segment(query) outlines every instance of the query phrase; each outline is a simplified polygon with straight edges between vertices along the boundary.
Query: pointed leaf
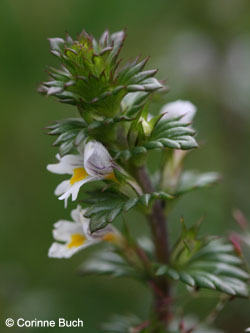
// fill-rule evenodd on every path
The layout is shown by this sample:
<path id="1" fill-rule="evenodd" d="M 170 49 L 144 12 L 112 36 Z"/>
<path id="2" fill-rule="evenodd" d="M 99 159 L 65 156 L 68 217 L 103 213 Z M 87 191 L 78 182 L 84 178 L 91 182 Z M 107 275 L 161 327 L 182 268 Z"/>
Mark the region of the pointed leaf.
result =
<path id="1" fill-rule="evenodd" d="M 207 288 L 231 295 L 242 297 L 249 297 L 249 289 L 246 282 L 250 277 L 248 273 L 244 270 L 244 266 L 241 258 L 236 255 L 232 246 L 219 239 L 209 241 L 205 238 L 199 240 L 197 236 L 198 232 L 198 227 L 187 229 L 183 221 L 182 234 L 171 253 L 171 261 L 169 265 L 164 265 L 158 264 L 155 275 L 165 275 L 175 280 L 179 280 L 185 284 L 197 288 Z M 174 272 L 171 277 L 170 272 Z"/>
<path id="2" fill-rule="evenodd" d="M 149 194 L 147 193 L 141 196 L 134 198 L 129 198 L 117 192 L 111 190 L 107 190 L 104 192 L 89 192 L 89 198 L 83 201 L 87 207 L 85 217 L 90 218 L 90 226 L 91 232 L 94 232 L 105 227 L 109 223 L 113 222 L 113 220 L 121 214 L 126 212 L 134 207 L 138 205 L 144 206 L 148 206 L 152 199 L 157 199 L 168 200 L 173 199 L 173 197 L 163 192 L 156 192 Z"/>

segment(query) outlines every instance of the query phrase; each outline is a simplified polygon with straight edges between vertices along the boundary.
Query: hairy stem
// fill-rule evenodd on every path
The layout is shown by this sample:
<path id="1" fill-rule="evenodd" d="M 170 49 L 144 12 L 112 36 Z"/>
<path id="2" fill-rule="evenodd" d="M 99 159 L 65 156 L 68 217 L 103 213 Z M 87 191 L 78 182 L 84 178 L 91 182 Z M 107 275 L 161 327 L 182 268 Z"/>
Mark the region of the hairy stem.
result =
<path id="1" fill-rule="evenodd" d="M 164 206 L 162 200 L 156 200 L 153 205 L 151 212 L 147 216 L 150 225 L 158 261 L 166 264 L 169 260 L 168 233 L 167 230 L 166 220 L 164 212 Z M 166 324 L 169 318 L 170 289 L 168 281 L 164 278 L 158 278 L 156 282 L 156 287 L 152 289 L 154 290 L 155 302 L 155 311 L 157 315 L 158 319 Z M 139 167 L 136 171 L 138 181 L 142 188 L 145 193 L 150 193 L 154 192 L 154 189 L 146 169 L 144 165 L 143 167 Z"/>

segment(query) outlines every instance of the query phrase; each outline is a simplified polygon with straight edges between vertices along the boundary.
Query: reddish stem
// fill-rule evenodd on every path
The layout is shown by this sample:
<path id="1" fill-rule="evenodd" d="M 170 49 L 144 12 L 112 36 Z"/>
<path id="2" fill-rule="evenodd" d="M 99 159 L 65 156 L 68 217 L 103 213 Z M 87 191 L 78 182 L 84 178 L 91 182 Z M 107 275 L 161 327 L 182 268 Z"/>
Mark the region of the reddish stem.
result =
<path id="1" fill-rule="evenodd" d="M 168 236 L 163 202 L 160 200 L 156 200 L 153 205 L 151 212 L 147 216 L 151 229 L 156 252 L 157 260 L 162 263 L 167 264 L 169 260 Z M 156 286 L 154 284 L 154 294 L 155 302 L 154 306 L 155 312 L 160 322 L 166 325 L 170 318 L 169 305 L 171 301 L 170 292 L 170 287 L 166 278 L 162 277 L 155 280 Z M 137 178 L 142 188 L 145 193 L 150 193 L 154 192 L 154 189 L 145 167 L 144 166 L 137 169 Z"/>

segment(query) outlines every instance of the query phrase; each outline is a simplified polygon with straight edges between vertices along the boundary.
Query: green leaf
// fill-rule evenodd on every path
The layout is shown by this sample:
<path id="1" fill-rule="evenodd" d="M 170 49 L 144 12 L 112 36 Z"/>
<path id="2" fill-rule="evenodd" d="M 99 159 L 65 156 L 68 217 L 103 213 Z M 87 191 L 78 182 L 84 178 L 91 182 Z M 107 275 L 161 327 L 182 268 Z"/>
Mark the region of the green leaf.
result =
<path id="1" fill-rule="evenodd" d="M 106 118 L 101 121 L 95 121 L 88 125 L 82 118 L 70 118 L 62 120 L 46 128 L 50 131 L 47 134 L 57 136 L 57 139 L 54 141 L 53 146 L 59 146 L 59 152 L 61 156 L 67 154 L 76 147 L 80 145 L 84 140 L 90 136 L 94 137 L 101 132 L 109 126 L 123 122 L 130 122 L 134 120 L 134 118 L 130 118 L 124 115 L 111 118 Z"/>
<path id="2" fill-rule="evenodd" d="M 201 188 L 206 187 L 212 186 L 220 181 L 221 177 L 219 173 L 215 172 L 200 173 L 192 171 L 187 171 L 183 173 L 181 177 L 175 193 L 176 197 L 178 195 L 180 195 L 190 191 Z"/>
<path id="3" fill-rule="evenodd" d="M 188 126 L 189 124 L 181 122 L 178 118 L 174 118 L 170 120 L 162 120 L 154 122 L 154 127 L 149 135 L 144 135 L 144 141 L 142 135 L 141 138 L 136 146 L 126 150 L 117 152 L 114 158 L 122 158 L 126 160 L 130 158 L 139 153 L 145 153 L 149 150 L 156 149 L 163 149 L 167 148 L 187 150 L 188 149 L 197 148 L 198 144 L 193 136 L 195 135 L 195 131 Z M 147 123 L 151 126 L 150 122 Z"/>
<path id="4" fill-rule="evenodd" d="M 49 74 L 52 81 L 45 82 L 40 86 L 39 90 L 42 94 L 53 95 L 57 97 L 61 102 L 69 104 L 76 105 L 84 119 L 89 123 L 94 120 L 100 120 L 100 117 L 112 117 L 120 113 L 120 104 L 125 95 L 130 92 L 146 92 L 149 94 L 163 87 L 161 83 L 153 77 L 158 70 L 143 70 L 148 58 L 141 61 L 137 58 L 132 62 L 121 68 L 118 56 L 126 36 L 124 31 L 120 31 L 110 35 L 106 30 L 98 41 L 92 36 L 83 31 L 75 42 L 69 35 L 65 40 L 58 38 L 50 39 L 51 53 L 57 57 L 61 64 L 63 69 L 57 69 L 51 68 Z"/>
<path id="5" fill-rule="evenodd" d="M 106 48 L 108 47 L 112 48 L 108 57 L 108 62 L 113 63 L 115 64 L 116 62 L 117 57 L 122 47 L 122 45 L 126 37 L 125 31 L 121 31 L 111 34 L 110 38 L 110 42 L 108 42 L 108 38 L 106 36 Z"/>
<path id="6" fill-rule="evenodd" d="M 136 115 L 138 111 L 142 109 L 144 105 L 149 94 L 148 92 L 137 92 L 133 93 L 128 93 L 123 99 L 121 103 L 122 110 L 126 113 L 126 115 L 130 117 Z"/>
<path id="7" fill-rule="evenodd" d="M 147 193 L 139 197 L 134 198 L 130 198 L 117 192 L 110 190 L 103 192 L 93 192 L 88 194 L 91 196 L 83 201 L 87 206 L 85 217 L 90 218 L 90 229 L 92 233 L 103 228 L 121 214 L 126 212 L 136 206 L 139 205 L 146 207 L 150 204 L 152 200 L 157 199 L 170 200 L 174 197 L 164 192 L 156 192 L 149 194 Z"/>
<path id="8" fill-rule="evenodd" d="M 242 260 L 235 254 L 233 246 L 220 239 L 207 241 L 207 239 L 197 239 L 197 234 L 198 230 L 185 229 L 172 252 L 171 262 L 169 266 L 165 265 L 159 265 L 156 274 L 159 275 L 165 275 L 174 280 L 179 280 L 188 286 L 199 288 L 205 288 L 219 291 L 231 295 L 242 297 L 249 297 L 249 291 L 246 281 L 249 280 L 249 275 L 244 269 Z M 191 239 L 193 243 L 193 248 L 188 248 L 187 245 L 191 243 Z"/>
<path id="9" fill-rule="evenodd" d="M 100 121 L 95 121 L 91 122 L 88 126 L 88 132 L 91 134 L 96 130 L 100 131 L 101 129 L 102 128 L 109 125 L 117 124 L 123 122 L 131 122 L 136 118 L 125 116 L 127 115 L 120 115 L 122 116 L 118 116 L 111 118 L 104 118 Z"/>
<path id="10" fill-rule="evenodd" d="M 91 275 L 110 275 L 113 277 L 132 277 L 139 278 L 138 273 L 129 265 L 124 261 L 122 257 L 115 253 L 109 250 L 110 251 L 104 250 L 106 251 L 96 251 L 87 261 L 83 262 L 79 269 L 80 274 L 84 276 Z"/>
<path id="11" fill-rule="evenodd" d="M 49 130 L 48 134 L 51 135 L 58 136 L 53 145 L 55 146 L 59 146 L 59 152 L 61 156 L 62 156 L 68 153 L 73 149 L 79 145 L 87 136 L 87 126 L 83 119 L 79 118 L 68 118 L 70 119 L 65 119 L 58 122 L 52 125 L 47 128 Z"/>

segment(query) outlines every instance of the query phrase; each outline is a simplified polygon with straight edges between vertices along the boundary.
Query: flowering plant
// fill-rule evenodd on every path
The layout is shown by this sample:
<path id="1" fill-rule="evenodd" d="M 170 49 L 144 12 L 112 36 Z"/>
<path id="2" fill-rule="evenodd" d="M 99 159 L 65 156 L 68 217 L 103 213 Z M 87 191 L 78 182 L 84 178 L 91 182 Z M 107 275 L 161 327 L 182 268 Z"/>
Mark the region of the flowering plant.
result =
<path id="1" fill-rule="evenodd" d="M 68 258 L 88 246 L 101 242 L 108 245 L 97 252 L 82 265 L 81 270 L 83 274 L 109 274 L 113 276 L 125 276 L 138 279 L 146 284 L 152 291 L 154 299 L 151 313 L 147 319 L 141 320 L 133 316 L 127 317 L 115 317 L 113 321 L 103 326 L 105 332 L 194 332 L 205 328 L 207 332 L 212 332 L 212 322 L 219 308 L 233 297 L 249 297 L 249 275 L 242 256 L 227 239 L 211 236 L 199 237 L 200 221 L 188 228 L 181 220 L 182 230 L 175 244 L 171 247 L 168 232 L 171 225 L 167 218 L 170 209 L 179 198 L 188 192 L 215 184 L 221 177 L 215 172 L 200 173 L 192 171 L 184 171 L 183 162 L 190 151 L 198 147 L 192 123 L 197 108 L 188 101 L 175 101 L 162 106 L 163 96 L 167 91 L 162 82 L 155 78 L 156 70 L 144 70 L 147 60 L 136 59 L 122 67 L 119 56 L 125 37 L 124 30 L 110 35 L 106 30 L 98 41 L 92 36 L 83 31 L 75 41 L 68 34 L 65 40 L 58 38 L 50 39 L 51 52 L 61 63 L 61 69 L 51 68 L 49 73 L 51 80 L 41 84 L 39 90 L 42 94 L 55 96 L 60 102 L 74 105 L 79 112 L 79 117 L 60 120 L 49 127 L 49 134 L 57 137 L 53 145 L 60 149 L 56 157 L 58 162 L 47 167 L 51 173 L 70 175 L 57 186 L 54 193 L 67 204 L 69 197 L 78 202 L 77 208 L 71 212 L 72 221 L 58 221 L 54 226 L 53 234 L 55 241 L 49 249 L 49 256 L 55 258 Z M 177 311 L 176 288 L 179 282 L 185 285 L 190 297 L 203 289 L 208 289 L 218 294 L 219 304 L 205 322 L 184 317 L 182 312 Z M 126 212 L 132 209 L 137 209 L 144 215 L 150 226 L 152 234 L 151 238 L 144 237 L 137 239 L 129 232 L 129 224 L 125 224 Z M 148 163 L 153 150 L 161 159 L 154 175 L 148 171 Z M 112 225 L 120 214 L 124 216 L 123 222 L 125 226 L 120 231 Z M 89 182 L 95 182 L 95 189 L 86 191 Z"/>

